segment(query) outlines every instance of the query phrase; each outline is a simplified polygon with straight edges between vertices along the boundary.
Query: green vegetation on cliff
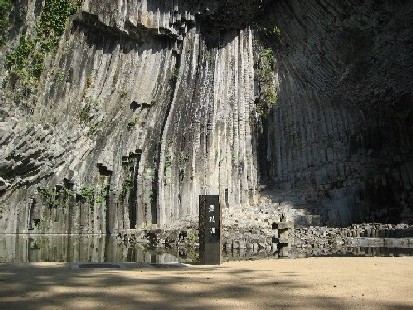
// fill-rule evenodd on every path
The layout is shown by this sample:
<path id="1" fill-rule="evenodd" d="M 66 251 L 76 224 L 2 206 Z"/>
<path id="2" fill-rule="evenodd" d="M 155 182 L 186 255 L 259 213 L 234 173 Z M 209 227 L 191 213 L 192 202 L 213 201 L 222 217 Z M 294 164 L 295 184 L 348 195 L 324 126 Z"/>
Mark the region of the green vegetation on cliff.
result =
<path id="1" fill-rule="evenodd" d="M 0 46 L 4 44 L 6 40 L 7 35 L 7 30 L 10 25 L 10 12 L 12 8 L 12 4 L 11 4 L 10 0 L 0 0 Z"/>
<path id="2" fill-rule="evenodd" d="M 263 49 L 259 55 L 259 63 L 257 72 L 257 76 L 259 83 L 261 91 L 260 99 L 257 108 L 260 115 L 264 117 L 267 115 L 272 106 L 276 104 L 277 100 L 278 100 L 277 91 L 274 81 L 273 68 L 273 53 L 272 49 L 268 48 L 267 49 Z"/>
<path id="3" fill-rule="evenodd" d="M 57 46 L 60 38 L 63 34 L 65 30 L 67 21 L 70 15 L 74 14 L 80 5 L 82 1 L 58 0 L 46 0 L 39 20 L 36 24 L 35 33 L 31 35 L 22 36 L 17 47 L 6 55 L 5 67 L 9 70 L 14 80 L 20 79 L 26 85 L 35 85 L 37 84 L 44 69 L 44 62 L 47 54 Z M 7 0 L 0 0 L 2 4 Z"/>

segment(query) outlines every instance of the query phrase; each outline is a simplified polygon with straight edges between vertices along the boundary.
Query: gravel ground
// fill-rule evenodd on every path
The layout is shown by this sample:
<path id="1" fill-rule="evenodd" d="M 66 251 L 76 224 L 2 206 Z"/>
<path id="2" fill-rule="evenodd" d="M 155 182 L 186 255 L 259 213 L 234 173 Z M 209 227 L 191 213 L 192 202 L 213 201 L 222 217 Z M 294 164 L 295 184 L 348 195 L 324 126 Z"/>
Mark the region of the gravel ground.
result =
<path id="1" fill-rule="evenodd" d="M 0 264 L 0 309 L 179 309 L 404 309 L 413 309 L 413 257 L 400 257 L 388 258 L 384 257 L 354 258 L 315 258 L 288 260 L 268 260 L 229 262 L 219 266 L 196 266 L 157 268 L 139 264 L 121 264 L 122 269 L 84 269 L 74 264 L 56 263 Z"/>

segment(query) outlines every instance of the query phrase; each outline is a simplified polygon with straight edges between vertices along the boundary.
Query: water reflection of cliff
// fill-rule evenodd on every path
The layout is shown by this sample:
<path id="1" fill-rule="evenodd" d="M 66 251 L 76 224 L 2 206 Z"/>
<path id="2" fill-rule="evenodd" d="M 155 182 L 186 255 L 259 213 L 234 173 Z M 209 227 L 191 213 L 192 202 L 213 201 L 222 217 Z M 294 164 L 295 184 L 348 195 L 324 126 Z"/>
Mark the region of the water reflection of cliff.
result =
<path id="1" fill-rule="evenodd" d="M 15 262 L 19 263 L 34 262 L 118 262 L 160 263 L 183 262 L 196 262 L 198 257 L 198 248 L 170 248 L 160 247 L 153 249 L 141 243 L 123 241 L 115 237 L 108 236 L 88 235 L 79 236 L 53 235 L 30 236 L 24 235 L 0 235 L 0 263 Z M 310 249 L 292 248 L 289 257 L 346 256 L 413 256 L 413 248 L 409 247 L 361 246 L 343 246 L 333 249 L 324 249 L 314 248 Z M 257 259 L 262 258 L 275 258 L 266 252 L 255 252 L 250 249 L 223 249 L 224 261 Z"/>
<path id="2" fill-rule="evenodd" d="M 0 263 L 9 262 L 136 262 L 159 263 L 177 262 L 178 258 L 171 254 L 158 252 L 149 250 L 141 244 L 133 243 L 127 243 L 120 241 L 114 237 L 106 236 L 76 236 L 58 235 L 42 236 L 10 235 L 0 236 Z"/>

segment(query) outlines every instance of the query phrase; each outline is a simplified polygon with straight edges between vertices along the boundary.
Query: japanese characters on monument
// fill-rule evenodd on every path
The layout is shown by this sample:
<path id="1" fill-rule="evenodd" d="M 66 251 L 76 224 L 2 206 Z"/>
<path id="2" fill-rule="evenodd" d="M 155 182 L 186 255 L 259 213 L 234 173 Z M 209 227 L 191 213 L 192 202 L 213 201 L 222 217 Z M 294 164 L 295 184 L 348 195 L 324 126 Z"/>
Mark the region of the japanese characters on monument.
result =
<path id="1" fill-rule="evenodd" d="M 220 264 L 222 260 L 221 255 L 222 244 L 221 239 L 221 210 L 219 202 L 219 195 L 201 195 L 199 198 L 199 222 L 200 256 L 201 264 Z"/>

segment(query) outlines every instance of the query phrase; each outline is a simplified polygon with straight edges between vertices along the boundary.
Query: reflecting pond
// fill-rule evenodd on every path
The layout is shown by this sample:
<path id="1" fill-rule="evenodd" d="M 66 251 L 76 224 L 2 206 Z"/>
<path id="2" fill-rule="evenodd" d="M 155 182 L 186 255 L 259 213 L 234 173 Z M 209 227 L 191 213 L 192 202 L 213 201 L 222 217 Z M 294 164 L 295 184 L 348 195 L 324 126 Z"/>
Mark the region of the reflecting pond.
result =
<path id="1" fill-rule="evenodd" d="M 156 251 L 146 248 L 143 244 L 135 243 L 125 243 L 115 237 L 102 235 L 85 235 L 79 236 L 57 235 L 38 235 L 34 236 L 20 235 L 0 235 L 0 263 L 11 262 L 134 262 L 157 263 L 165 263 L 183 261 L 170 253 Z"/>
<path id="2" fill-rule="evenodd" d="M 175 262 L 196 262 L 199 256 L 197 248 L 183 248 L 175 249 L 162 247 L 154 249 L 140 243 L 123 241 L 116 237 L 101 235 L 76 235 L 71 236 L 65 235 L 0 235 L 0 263 L 15 262 L 93 262 L 101 263 L 106 262 L 170 263 Z M 296 258 L 300 257 L 345 256 L 413 256 L 413 247 L 344 247 L 332 249 L 315 249 L 305 250 L 292 247 L 285 257 Z M 275 257 L 269 252 L 256 252 L 246 249 L 235 249 L 222 252 L 224 261 L 239 260 L 245 260 Z"/>
<path id="3" fill-rule="evenodd" d="M 344 247 L 337 249 L 334 251 L 324 251 L 326 252 L 318 251 L 308 252 L 301 255 L 297 255 L 297 257 L 320 257 L 324 256 L 333 257 L 392 257 L 409 256 L 413 256 L 413 248 L 409 247 L 393 247 L 373 246 L 368 247 Z"/>

